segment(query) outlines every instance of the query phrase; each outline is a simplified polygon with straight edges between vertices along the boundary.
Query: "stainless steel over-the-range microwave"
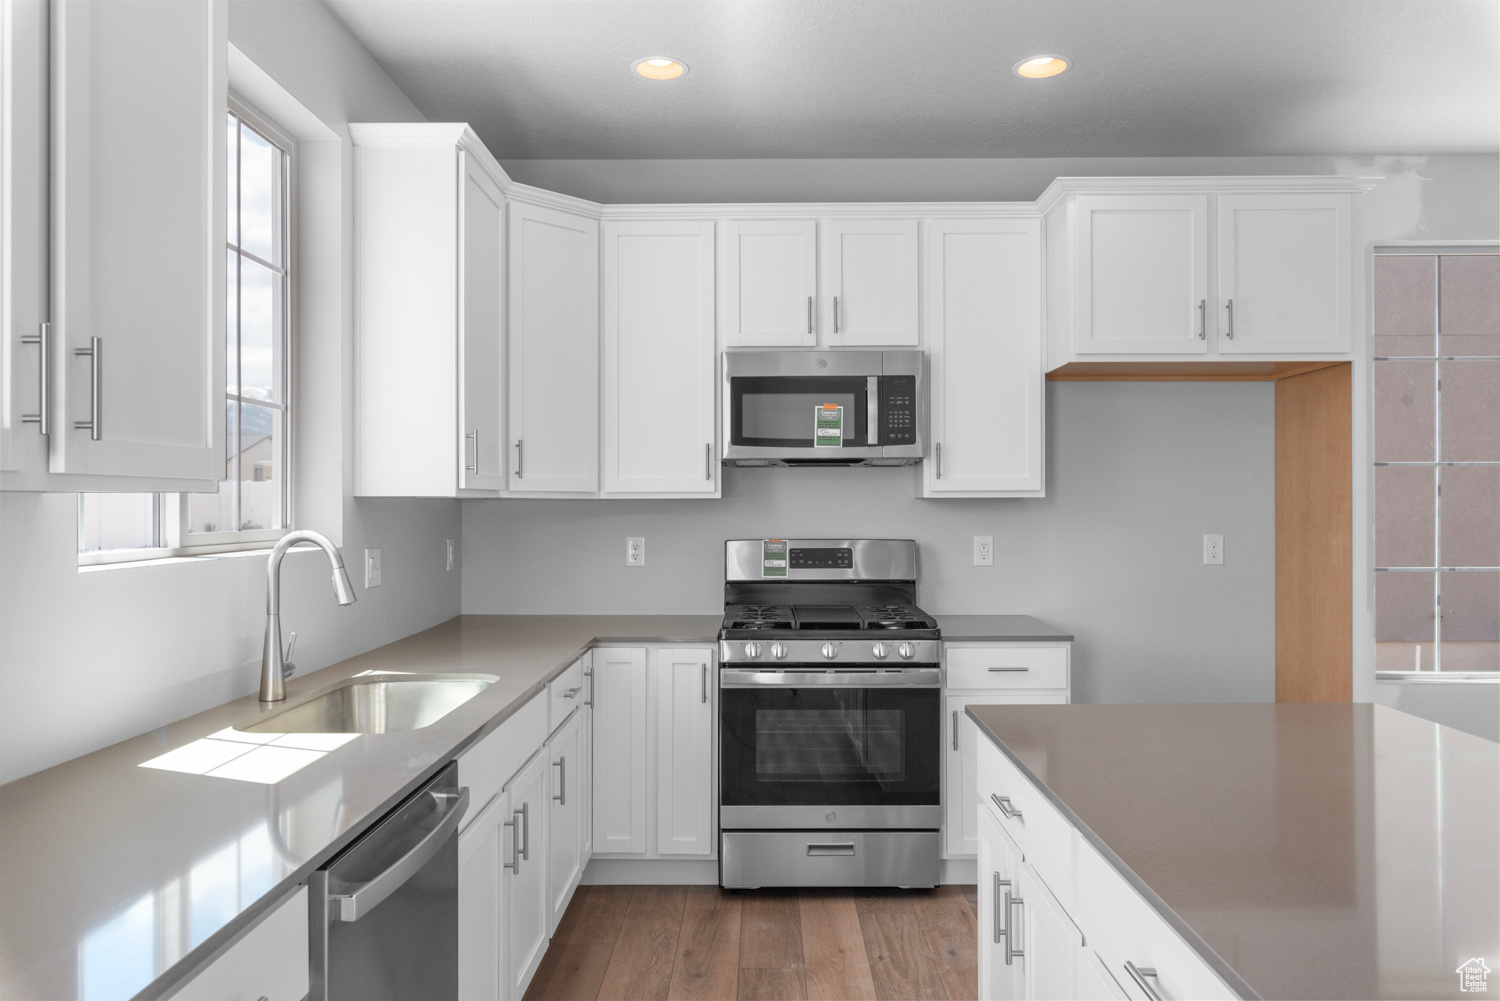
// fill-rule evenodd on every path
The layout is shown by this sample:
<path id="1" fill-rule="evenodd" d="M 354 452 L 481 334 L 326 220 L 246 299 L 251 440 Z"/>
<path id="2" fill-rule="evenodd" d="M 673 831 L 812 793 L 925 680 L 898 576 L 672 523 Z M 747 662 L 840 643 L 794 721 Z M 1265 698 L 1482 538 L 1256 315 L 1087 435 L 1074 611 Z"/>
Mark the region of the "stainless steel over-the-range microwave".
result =
<path id="1" fill-rule="evenodd" d="M 728 350 L 723 356 L 724 458 L 729 465 L 907 465 L 922 461 L 927 447 L 927 385 L 923 352 L 915 350 L 830 351 L 782 350 Z"/>

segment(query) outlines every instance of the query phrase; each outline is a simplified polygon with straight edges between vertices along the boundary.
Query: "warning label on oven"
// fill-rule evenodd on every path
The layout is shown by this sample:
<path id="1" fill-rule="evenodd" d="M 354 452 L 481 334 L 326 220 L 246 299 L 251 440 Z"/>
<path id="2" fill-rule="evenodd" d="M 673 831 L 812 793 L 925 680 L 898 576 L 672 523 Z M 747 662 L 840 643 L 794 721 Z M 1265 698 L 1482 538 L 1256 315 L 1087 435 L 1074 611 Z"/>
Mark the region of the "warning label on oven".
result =
<path id="1" fill-rule="evenodd" d="M 788 573 L 788 544 L 785 540 L 765 539 L 763 543 L 763 564 L 762 573 L 763 577 L 786 577 Z"/>
<path id="2" fill-rule="evenodd" d="M 842 447 L 842 429 L 843 407 L 835 404 L 825 404 L 817 407 L 815 414 L 815 431 L 814 446 Z"/>

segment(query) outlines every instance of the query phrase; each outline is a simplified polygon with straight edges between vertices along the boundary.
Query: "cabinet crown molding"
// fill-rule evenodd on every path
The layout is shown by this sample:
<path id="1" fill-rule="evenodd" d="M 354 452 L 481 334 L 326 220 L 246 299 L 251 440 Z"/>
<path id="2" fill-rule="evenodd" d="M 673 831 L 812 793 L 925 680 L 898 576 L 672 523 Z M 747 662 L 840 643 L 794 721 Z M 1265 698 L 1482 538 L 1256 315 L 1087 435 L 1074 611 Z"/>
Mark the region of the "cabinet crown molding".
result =
<path id="1" fill-rule="evenodd" d="M 807 203 L 691 203 L 669 204 L 607 204 L 602 206 L 604 220 L 647 218 L 654 220 L 669 219 L 801 219 L 949 217 L 1036 218 L 1040 215 L 1033 202 L 849 202 Z"/>
<path id="2" fill-rule="evenodd" d="M 452 146 L 477 159 L 506 194 L 517 185 L 511 179 L 470 126 L 465 123 L 349 123 L 348 128 L 352 144 L 356 148 L 379 147 L 420 147 Z"/>
<path id="3" fill-rule="evenodd" d="M 1050 213 L 1069 195 L 1086 193 L 1113 194 L 1146 194 L 1187 192 L 1210 195 L 1254 193 L 1365 193 L 1385 178 L 1380 176 L 1358 177 L 1339 175 L 1248 175 L 1244 176 L 1148 176 L 1126 177 L 1058 177 L 1037 198 L 1035 209 L 1042 214 Z"/>

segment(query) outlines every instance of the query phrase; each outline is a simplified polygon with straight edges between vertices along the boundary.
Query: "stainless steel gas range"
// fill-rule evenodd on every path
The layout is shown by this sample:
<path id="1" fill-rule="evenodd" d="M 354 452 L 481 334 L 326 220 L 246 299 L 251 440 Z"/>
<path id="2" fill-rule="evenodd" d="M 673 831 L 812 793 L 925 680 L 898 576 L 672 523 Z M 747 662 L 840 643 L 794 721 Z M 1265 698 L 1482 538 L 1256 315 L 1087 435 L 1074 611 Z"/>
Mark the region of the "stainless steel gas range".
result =
<path id="1" fill-rule="evenodd" d="M 720 874 L 723 887 L 798 886 L 934 886 L 940 875 L 941 653 L 937 622 L 914 604 L 917 575 L 916 544 L 910 540 L 755 539 L 726 541 L 725 617 L 720 633 Z"/>

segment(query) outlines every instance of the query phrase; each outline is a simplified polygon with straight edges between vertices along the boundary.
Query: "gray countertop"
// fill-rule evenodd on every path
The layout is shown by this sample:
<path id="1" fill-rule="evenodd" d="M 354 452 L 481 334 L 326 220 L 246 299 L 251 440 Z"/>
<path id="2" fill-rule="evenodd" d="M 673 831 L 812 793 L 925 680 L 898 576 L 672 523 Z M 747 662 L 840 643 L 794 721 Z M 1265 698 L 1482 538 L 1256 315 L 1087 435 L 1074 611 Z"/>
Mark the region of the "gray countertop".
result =
<path id="1" fill-rule="evenodd" d="M 1463 998 L 1457 968 L 1474 957 L 1500 957 L 1500 745 L 1384 707 L 1367 704 L 1174 705 L 969 706 L 967 712 L 991 740 L 1025 771 L 1086 837 L 1232 986 L 1243 983 L 1262 998 Z"/>
<path id="2" fill-rule="evenodd" d="M 1062 642 L 1074 640 L 1074 636 L 1030 616 L 1018 615 L 936 615 L 943 640 L 947 642 L 987 641 L 992 642 Z"/>
<path id="3" fill-rule="evenodd" d="M 220 746 L 212 735 L 261 713 L 254 694 L 0 787 L 0 998 L 31 1000 L 153 996 L 212 955 L 265 907 L 301 881 L 476 738 L 498 725 L 592 644 L 644 642 L 715 642 L 720 616 L 464 616 L 287 683 L 289 701 L 362 672 L 486 673 L 500 680 L 432 726 L 410 732 L 359 736 L 326 750 L 303 744 L 303 766 L 273 784 L 141 767 L 142 763 L 199 741 L 199 749 Z"/>

